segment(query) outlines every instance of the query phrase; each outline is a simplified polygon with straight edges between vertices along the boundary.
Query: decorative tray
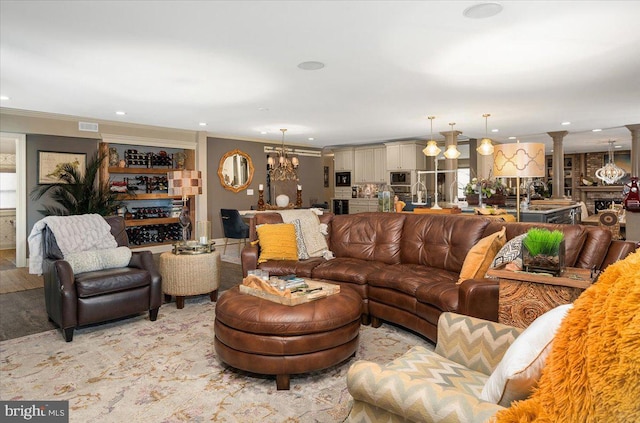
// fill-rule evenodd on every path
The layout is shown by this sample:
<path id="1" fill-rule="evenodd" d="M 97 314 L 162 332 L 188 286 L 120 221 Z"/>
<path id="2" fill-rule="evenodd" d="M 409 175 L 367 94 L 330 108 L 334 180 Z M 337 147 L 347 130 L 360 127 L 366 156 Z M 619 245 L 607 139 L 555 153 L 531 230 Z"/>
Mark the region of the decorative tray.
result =
<path id="1" fill-rule="evenodd" d="M 181 241 L 173 244 L 173 254 L 205 254 L 215 251 L 215 241 L 210 241 L 206 244 L 201 244 L 196 241 Z"/>
<path id="2" fill-rule="evenodd" d="M 258 297 L 270 301 L 289 306 L 293 306 L 309 302 L 336 294 L 340 292 L 340 285 L 316 281 L 309 279 L 304 279 L 309 288 L 292 293 L 290 298 L 270 293 L 240 284 L 239 287 L 240 292 Z"/>

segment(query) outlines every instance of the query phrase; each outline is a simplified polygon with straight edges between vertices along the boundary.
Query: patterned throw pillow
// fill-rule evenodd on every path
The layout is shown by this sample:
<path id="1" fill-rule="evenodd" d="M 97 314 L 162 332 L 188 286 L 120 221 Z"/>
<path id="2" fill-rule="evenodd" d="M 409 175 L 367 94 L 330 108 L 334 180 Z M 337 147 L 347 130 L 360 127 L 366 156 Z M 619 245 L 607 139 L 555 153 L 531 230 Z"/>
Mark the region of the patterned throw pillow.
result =
<path id="1" fill-rule="evenodd" d="M 303 260 L 310 258 L 306 247 L 302 230 L 302 226 L 299 219 L 295 219 L 290 223 L 293 223 L 295 227 L 295 233 L 298 252 L 298 259 Z"/>
<path id="2" fill-rule="evenodd" d="M 522 240 L 526 237 L 526 233 L 520 235 L 515 237 L 506 243 L 500 250 L 495 257 L 491 265 L 491 268 L 496 268 L 513 261 L 520 257 L 522 245 Z"/>

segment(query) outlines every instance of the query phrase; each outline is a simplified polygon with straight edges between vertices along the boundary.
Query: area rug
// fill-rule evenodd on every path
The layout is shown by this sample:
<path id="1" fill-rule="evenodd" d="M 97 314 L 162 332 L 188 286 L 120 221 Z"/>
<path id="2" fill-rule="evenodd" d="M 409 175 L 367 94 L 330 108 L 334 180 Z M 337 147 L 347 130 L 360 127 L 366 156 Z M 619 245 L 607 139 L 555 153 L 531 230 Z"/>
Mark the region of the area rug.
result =
<path id="1" fill-rule="evenodd" d="M 186 422 L 222 421 L 227 422 L 339 422 L 346 419 L 351 400 L 346 387 L 346 374 L 350 364 L 359 358 L 386 364 L 416 344 L 434 348 L 429 342 L 405 330 L 386 324 L 376 329 L 369 326 L 361 326 L 360 342 L 356 357 L 344 363 L 325 370 L 292 377 L 290 391 L 277 391 L 274 378 L 252 375 L 229 368 L 218 361 L 213 346 L 215 305 L 205 297 L 187 298 L 185 309 L 177 310 L 174 303 L 162 305 L 157 322 L 150 322 L 146 314 L 120 321 L 77 330 L 72 343 L 66 343 L 58 329 L 0 342 L 0 400 L 69 400 L 70 422 Z"/>

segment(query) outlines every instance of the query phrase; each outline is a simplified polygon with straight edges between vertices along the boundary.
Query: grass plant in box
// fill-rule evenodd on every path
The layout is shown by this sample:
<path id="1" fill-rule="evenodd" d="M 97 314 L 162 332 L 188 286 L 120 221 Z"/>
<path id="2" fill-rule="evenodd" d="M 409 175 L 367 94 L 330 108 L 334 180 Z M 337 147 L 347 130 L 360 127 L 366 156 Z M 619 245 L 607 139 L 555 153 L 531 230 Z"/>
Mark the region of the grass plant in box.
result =
<path id="1" fill-rule="evenodd" d="M 523 240 L 522 256 L 523 266 L 525 271 L 534 272 L 544 272 L 559 276 L 564 267 L 565 251 L 564 234 L 559 230 L 550 231 L 546 229 L 536 228 L 532 228 L 527 232 L 527 236 Z"/>

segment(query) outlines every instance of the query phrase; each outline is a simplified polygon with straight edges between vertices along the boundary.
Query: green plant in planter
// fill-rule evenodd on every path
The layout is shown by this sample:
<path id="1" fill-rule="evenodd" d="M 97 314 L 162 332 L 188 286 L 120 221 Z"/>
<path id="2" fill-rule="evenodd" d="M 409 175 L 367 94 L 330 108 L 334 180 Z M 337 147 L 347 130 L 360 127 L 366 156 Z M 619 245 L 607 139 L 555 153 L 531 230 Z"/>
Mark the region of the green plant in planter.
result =
<path id="1" fill-rule="evenodd" d="M 97 179 L 98 173 L 103 160 L 107 159 L 106 155 L 100 155 L 96 153 L 87 164 L 83 175 L 75 166 L 69 163 L 61 164 L 58 178 L 59 182 L 53 184 L 36 186 L 31 192 L 32 199 L 37 200 L 49 192 L 49 198 L 56 202 L 56 205 L 44 205 L 44 210 L 38 210 L 45 215 L 56 215 L 61 216 L 94 213 L 105 216 L 115 214 L 118 208 L 123 207 L 124 203 L 118 197 L 120 193 L 112 192 L 108 180 L 101 184 Z M 127 194 L 134 194 L 128 190 Z"/>
<path id="2" fill-rule="evenodd" d="M 527 236 L 523 240 L 523 245 L 529 252 L 532 256 L 541 255 L 557 255 L 560 244 L 564 239 L 564 234 L 559 230 L 550 231 L 546 229 L 532 228 L 527 232 Z"/>
<path id="3" fill-rule="evenodd" d="M 527 236 L 522 240 L 523 264 L 526 271 L 541 271 L 550 272 L 558 276 L 564 266 L 564 233 L 558 230 L 550 231 L 546 229 L 532 228 L 527 232 Z"/>

